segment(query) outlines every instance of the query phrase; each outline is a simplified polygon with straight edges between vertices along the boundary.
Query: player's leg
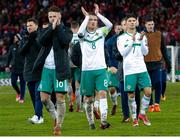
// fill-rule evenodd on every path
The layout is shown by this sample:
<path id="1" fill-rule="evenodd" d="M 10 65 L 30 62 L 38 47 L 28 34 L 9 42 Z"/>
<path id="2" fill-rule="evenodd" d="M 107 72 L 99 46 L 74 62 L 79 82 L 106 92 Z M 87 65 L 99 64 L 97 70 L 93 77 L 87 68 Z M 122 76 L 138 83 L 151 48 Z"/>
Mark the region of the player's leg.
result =
<path id="1" fill-rule="evenodd" d="M 81 95 L 82 95 L 86 96 L 84 98 L 84 103 L 86 115 L 89 125 L 91 129 L 95 129 L 94 117 L 93 112 L 93 107 L 94 97 L 95 87 L 94 80 L 95 82 L 95 77 L 93 71 L 82 71 L 81 76 Z"/>
<path id="2" fill-rule="evenodd" d="M 124 91 L 124 83 L 122 80 L 119 85 L 119 89 L 121 93 L 121 104 L 123 116 L 122 122 L 129 122 L 130 120 L 129 111 L 128 100 L 128 96 L 127 92 Z"/>
<path id="3" fill-rule="evenodd" d="M 17 84 L 17 78 L 18 78 L 17 74 L 12 72 L 11 75 L 11 82 L 12 86 L 16 92 L 16 101 L 19 101 L 20 99 L 20 90 Z"/>
<path id="4" fill-rule="evenodd" d="M 46 69 L 48 68 L 43 68 L 41 80 L 41 82 L 40 82 L 38 90 L 40 91 L 41 102 L 42 102 L 46 109 L 50 114 L 54 121 L 56 121 L 57 117 L 57 113 L 55 109 L 55 106 L 52 101 L 50 97 L 50 94 L 52 94 L 54 81 L 54 71 L 56 70 Z"/>
<path id="5" fill-rule="evenodd" d="M 74 72 L 75 87 L 76 102 L 77 107 L 76 112 L 82 112 L 81 109 L 81 102 L 80 87 L 80 69 L 78 68 L 76 68 Z"/>
<path id="6" fill-rule="evenodd" d="M 99 100 L 100 96 L 99 98 L 99 92 L 95 91 L 95 98 L 93 112 L 96 119 L 100 119 L 99 108 Z"/>
<path id="7" fill-rule="evenodd" d="M 164 69 L 162 71 L 162 93 L 161 100 L 165 101 L 166 99 L 166 94 L 165 96 L 166 88 L 166 83 L 167 75 L 167 71 L 168 70 Z"/>
<path id="8" fill-rule="evenodd" d="M 154 69 L 153 75 L 153 79 L 152 80 L 154 81 L 155 85 L 154 90 L 155 88 L 155 96 L 154 111 L 156 112 L 160 112 L 161 111 L 160 106 L 160 101 L 162 89 L 162 70 L 160 69 L 156 69 L 155 71 Z"/>
<path id="9" fill-rule="evenodd" d="M 137 105 L 135 99 L 135 91 L 134 93 L 137 83 L 137 74 L 133 74 L 129 75 L 125 75 L 124 78 L 125 76 L 124 81 L 124 91 L 128 93 L 128 101 L 129 109 L 131 113 L 131 115 L 133 122 L 133 126 L 138 126 L 139 124 L 137 118 Z"/>
<path id="10" fill-rule="evenodd" d="M 24 99 L 26 88 L 26 83 L 23 76 L 23 73 L 19 73 L 20 85 L 20 98 L 19 103 L 24 103 Z"/>
<path id="11" fill-rule="evenodd" d="M 146 72 L 142 73 L 139 73 L 138 76 L 138 83 L 139 89 L 143 89 L 144 93 L 144 94 L 141 101 L 141 108 L 140 113 L 138 117 L 141 120 L 143 120 L 144 124 L 148 126 L 152 125 L 151 124 L 146 114 L 149 106 L 151 95 L 151 81 L 148 73 Z"/>
<path id="12" fill-rule="evenodd" d="M 99 92 L 100 100 L 99 98 L 100 102 L 99 105 L 100 111 L 101 125 L 99 126 L 103 129 L 109 128 L 110 126 L 110 125 L 107 121 L 108 108 L 107 99 L 108 82 L 107 77 L 107 73 L 105 69 L 100 69 L 102 70 L 98 70 L 94 71 L 94 72 L 96 76 L 95 82 L 97 91 Z"/>

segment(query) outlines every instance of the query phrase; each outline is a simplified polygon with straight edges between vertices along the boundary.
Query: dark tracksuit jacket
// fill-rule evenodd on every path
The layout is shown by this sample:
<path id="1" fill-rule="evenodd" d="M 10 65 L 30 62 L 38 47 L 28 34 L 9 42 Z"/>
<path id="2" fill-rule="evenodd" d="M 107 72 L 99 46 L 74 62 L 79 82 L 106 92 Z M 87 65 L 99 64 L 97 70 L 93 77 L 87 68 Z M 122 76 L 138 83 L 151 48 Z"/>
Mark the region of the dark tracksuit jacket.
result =
<path id="1" fill-rule="evenodd" d="M 12 67 L 11 68 L 11 72 L 14 73 L 23 73 L 24 65 L 24 56 L 22 56 L 19 52 L 19 46 L 16 42 L 16 44 L 11 45 L 11 47 L 10 47 L 7 61 L 7 65 L 5 66 L 9 67 L 10 63 Z"/>
<path id="2" fill-rule="evenodd" d="M 28 37 L 24 37 L 23 39 L 23 43 L 19 50 L 22 55 L 25 56 L 25 60 L 24 71 L 24 77 L 25 81 L 29 82 L 34 81 L 39 81 L 41 78 L 41 74 L 39 73 L 33 73 L 32 71 L 34 64 L 35 61 L 37 57 L 40 50 L 41 46 L 36 40 L 37 34 L 38 36 L 38 31 L 37 31 L 30 33 Z"/>
<path id="3" fill-rule="evenodd" d="M 50 24 L 48 28 L 44 29 L 41 33 L 38 38 L 38 42 L 42 45 L 42 47 L 36 60 L 34 65 L 33 72 L 36 73 L 42 73 L 42 70 L 46 59 L 52 47 L 53 47 L 54 52 L 54 56 L 56 73 L 56 78 L 60 81 L 71 78 L 70 77 L 70 67 L 68 53 L 69 44 L 72 38 L 73 34 L 71 30 L 67 28 L 61 23 L 61 24 L 57 26 L 55 30 L 52 29 L 52 24 Z"/>

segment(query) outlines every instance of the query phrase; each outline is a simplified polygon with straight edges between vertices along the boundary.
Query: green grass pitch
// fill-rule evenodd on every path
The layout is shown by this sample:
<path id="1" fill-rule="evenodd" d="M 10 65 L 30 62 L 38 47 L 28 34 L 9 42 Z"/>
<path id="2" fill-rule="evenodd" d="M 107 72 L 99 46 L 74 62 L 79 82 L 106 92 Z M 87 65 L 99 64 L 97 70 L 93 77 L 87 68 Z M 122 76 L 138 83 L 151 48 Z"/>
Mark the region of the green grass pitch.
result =
<path id="1" fill-rule="evenodd" d="M 144 126 L 141 121 L 139 127 L 132 127 L 130 123 L 121 123 L 122 115 L 120 105 L 120 97 L 118 97 L 118 110 L 115 116 L 110 115 L 111 106 L 111 102 L 109 100 L 108 120 L 112 125 L 110 129 L 102 130 L 99 127 L 100 121 L 95 119 L 97 129 L 93 131 L 89 129 L 88 123 L 86 119 L 85 113 L 69 112 L 67 107 L 67 112 L 65 118 L 62 129 L 62 136 L 166 136 L 180 136 L 180 83 L 168 83 L 167 88 L 166 97 L 167 95 L 167 101 L 161 101 L 161 112 L 157 113 L 148 113 L 148 116 L 152 123 L 152 126 L 148 127 Z M 0 87 L 0 136 L 52 136 L 53 126 L 53 122 L 49 114 L 43 108 L 45 123 L 40 125 L 33 125 L 27 122 L 28 117 L 32 116 L 33 114 L 32 104 L 31 103 L 28 92 L 26 92 L 25 103 L 21 104 L 15 102 L 15 91 L 10 87 Z"/>

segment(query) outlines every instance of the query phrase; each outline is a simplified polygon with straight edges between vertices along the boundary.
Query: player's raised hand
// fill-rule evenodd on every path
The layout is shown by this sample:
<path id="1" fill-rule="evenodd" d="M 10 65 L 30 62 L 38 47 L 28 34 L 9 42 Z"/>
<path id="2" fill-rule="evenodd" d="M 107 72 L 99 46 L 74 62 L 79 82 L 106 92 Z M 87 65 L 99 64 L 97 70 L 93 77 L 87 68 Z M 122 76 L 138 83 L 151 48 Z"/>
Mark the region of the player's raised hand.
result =
<path id="1" fill-rule="evenodd" d="M 94 4 L 95 10 L 94 11 L 96 15 L 99 13 L 99 7 L 96 3 Z"/>
<path id="2" fill-rule="evenodd" d="M 87 11 L 82 7 L 81 6 L 81 10 L 84 16 L 88 16 L 89 15 Z"/>
<path id="3" fill-rule="evenodd" d="M 55 18 L 52 23 L 52 26 L 53 30 L 56 28 L 58 20 L 58 18 Z"/>

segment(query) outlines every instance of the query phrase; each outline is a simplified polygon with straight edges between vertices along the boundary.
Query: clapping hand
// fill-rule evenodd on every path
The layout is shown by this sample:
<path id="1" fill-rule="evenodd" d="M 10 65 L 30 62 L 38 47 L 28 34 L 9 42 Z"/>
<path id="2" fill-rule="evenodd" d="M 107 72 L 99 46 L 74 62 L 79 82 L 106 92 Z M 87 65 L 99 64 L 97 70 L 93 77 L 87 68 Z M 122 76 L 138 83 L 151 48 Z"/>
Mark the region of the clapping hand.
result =
<path id="1" fill-rule="evenodd" d="M 99 7 L 96 3 L 94 4 L 95 10 L 94 11 L 96 15 L 99 13 Z"/>
<path id="2" fill-rule="evenodd" d="M 84 16 L 88 16 L 89 15 L 87 11 L 82 7 L 81 6 L 81 10 Z"/>

